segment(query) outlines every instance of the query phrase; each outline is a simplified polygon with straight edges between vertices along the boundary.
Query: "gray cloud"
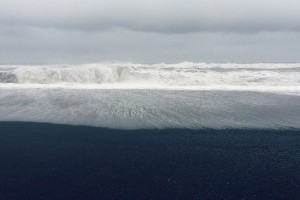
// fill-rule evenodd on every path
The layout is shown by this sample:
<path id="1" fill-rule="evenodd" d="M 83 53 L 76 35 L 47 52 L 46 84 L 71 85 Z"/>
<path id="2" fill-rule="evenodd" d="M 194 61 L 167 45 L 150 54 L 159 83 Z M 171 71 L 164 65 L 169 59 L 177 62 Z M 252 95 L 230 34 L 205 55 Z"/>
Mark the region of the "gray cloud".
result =
<path id="1" fill-rule="evenodd" d="M 122 1 L 112 0 L 108 1 L 98 0 L 87 0 L 83 1 L 75 0 L 54 0 L 50 1 L 30 0 L 5 0 L 0 2 L 0 25 L 5 26 L 25 26 L 71 30 L 92 31 L 100 31 L 120 28 L 138 31 L 168 33 L 181 33 L 203 31 L 231 31 L 251 33 L 255 33 L 261 31 L 300 31 L 300 0 L 254 0 L 250 1 L 242 0 L 188 0 L 184 1 L 174 0 L 147 0 L 143 1 L 137 0 L 126 0 Z"/>
<path id="2" fill-rule="evenodd" d="M 5 63 L 30 63 L 34 62 L 49 63 L 64 63 L 73 62 L 77 63 L 88 62 L 97 62 L 113 60 L 118 61 L 126 61 L 147 63 L 192 61 L 195 62 L 290 62 L 299 62 L 300 42 L 299 32 L 263 32 L 255 34 L 224 33 L 222 32 L 207 32 L 179 34 L 169 34 L 150 33 L 122 30 L 95 32 L 66 31 L 31 28 L 10 30 L 10 35 L 0 35 L 0 62 Z"/>
<path id="3" fill-rule="evenodd" d="M 140 62 L 179 62 L 183 61 L 206 62 L 300 62 L 300 4 L 300 0 L 251 0 L 188 0 L 184 1 L 174 0 L 125 0 L 121 1 L 113 0 L 42 0 L 0 0 L 0 63 L 63 63 L 74 62 L 78 63 L 95 62 L 110 60 Z"/>

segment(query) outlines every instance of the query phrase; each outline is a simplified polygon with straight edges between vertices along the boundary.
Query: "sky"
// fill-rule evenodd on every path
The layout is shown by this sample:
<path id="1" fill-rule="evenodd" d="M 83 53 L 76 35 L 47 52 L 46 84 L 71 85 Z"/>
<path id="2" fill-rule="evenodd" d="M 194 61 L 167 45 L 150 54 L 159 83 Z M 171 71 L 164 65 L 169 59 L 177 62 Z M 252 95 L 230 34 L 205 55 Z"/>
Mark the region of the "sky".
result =
<path id="1" fill-rule="evenodd" d="M 0 63 L 5 64 L 52 63 L 90 63 L 108 61 L 119 61 L 139 63 L 172 63 L 189 61 L 190 62 L 252 63 L 261 62 L 300 62 L 300 0 L 294 0 L 165 0 L 56 0 L 0 0 Z"/>

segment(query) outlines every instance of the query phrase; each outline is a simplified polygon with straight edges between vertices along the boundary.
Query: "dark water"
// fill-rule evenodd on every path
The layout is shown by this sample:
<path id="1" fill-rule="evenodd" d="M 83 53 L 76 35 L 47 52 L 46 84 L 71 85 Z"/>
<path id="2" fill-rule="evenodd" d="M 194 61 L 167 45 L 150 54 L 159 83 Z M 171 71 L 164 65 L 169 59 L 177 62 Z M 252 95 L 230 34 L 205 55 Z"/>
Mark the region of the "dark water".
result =
<path id="1" fill-rule="evenodd" d="M 0 122 L 0 200 L 43 199 L 49 200 L 66 199 L 74 200 L 79 199 L 87 200 L 92 199 L 238 199 L 300 199 L 300 130 L 189 130 L 143 130 L 129 131 L 77 126 L 57 125 L 34 123 Z"/>

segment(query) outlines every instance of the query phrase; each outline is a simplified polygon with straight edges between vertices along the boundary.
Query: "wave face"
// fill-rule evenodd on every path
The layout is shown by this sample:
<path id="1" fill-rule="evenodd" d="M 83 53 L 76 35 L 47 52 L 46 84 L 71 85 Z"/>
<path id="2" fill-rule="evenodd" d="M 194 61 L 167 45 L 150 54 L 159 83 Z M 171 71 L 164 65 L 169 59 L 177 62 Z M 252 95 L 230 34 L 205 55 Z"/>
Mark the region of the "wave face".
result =
<path id="1" fill-rule="evenodd" d="M 300 87 L 300 64 L 216 64 L 194 63 L 164 64 L 138 64 L 115 63 L 111 64 L 96 64 L 74 65 L 52 65 L 36 66 L 20 65 L 16 66 L 8 65 L 0 65 L 0 84 L 27 84 L 49 85 L 53 84 L 62 86 L 71 85 L 91 85 L 98 86 L 109 85 L 113 86 L 146 87 L 152 87 L 156 88 L 161 87 L 224 87 L 228 86 L 233 87 Z"/>

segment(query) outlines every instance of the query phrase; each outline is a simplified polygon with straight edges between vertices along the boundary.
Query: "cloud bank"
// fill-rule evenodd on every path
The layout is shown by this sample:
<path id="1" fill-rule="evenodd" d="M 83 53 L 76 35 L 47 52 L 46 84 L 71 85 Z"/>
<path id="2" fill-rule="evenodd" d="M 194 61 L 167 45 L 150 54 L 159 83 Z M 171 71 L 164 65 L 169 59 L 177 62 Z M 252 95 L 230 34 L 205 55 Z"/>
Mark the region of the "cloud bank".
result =
<path id="1" fill-rule="evenodd" d="M 87 0 L 83 1 L 77 0 L 53 0 L 49 1 L 31 0 L 5 0 L 0 3 L 0 24 L 3 26 L 31 26 L 35 27 L 77 30 L 88 31 L 99 31 L 109 29 L 121 28 L 138 31 L 169 33 L 181 33 L 203 31 L 231 31 L 246 32 L 269 31 L 300 31 L 300 2 L 297 0 L 254 0 L 250 1 L 242 0 L 189 0 L 185 1 L 173 0 L 154 0 L 150 1 L 130 0 L 119 1 L 115 0 L 106 1 L 100 0 Z"/>
<path id="2" fill-rule="evenodd" d="M 266 0 L 262 1 L 256 0 L 249 1 L 243 0 L 189 0 L 185 1 L 173 0 L 127 0 L 119 1 L 87 0 L 83 1 L 77 0 L 1 0 L 0 5 L 0 63 L 23 62 L 96 62 L 104 60 L 123 60 L 137 62 L 175 62 L 179 61 L 236 62 L 299 62 L 300 42 L 300 0 Z"/>

